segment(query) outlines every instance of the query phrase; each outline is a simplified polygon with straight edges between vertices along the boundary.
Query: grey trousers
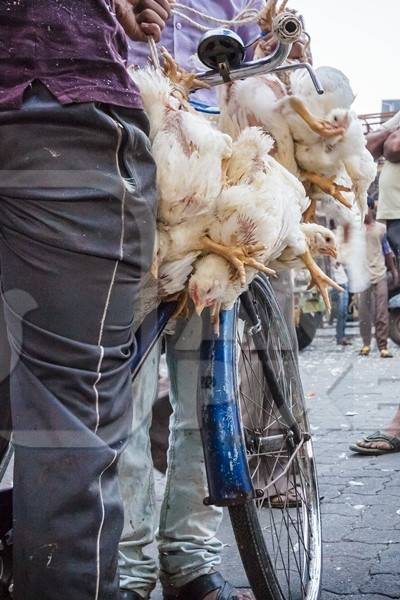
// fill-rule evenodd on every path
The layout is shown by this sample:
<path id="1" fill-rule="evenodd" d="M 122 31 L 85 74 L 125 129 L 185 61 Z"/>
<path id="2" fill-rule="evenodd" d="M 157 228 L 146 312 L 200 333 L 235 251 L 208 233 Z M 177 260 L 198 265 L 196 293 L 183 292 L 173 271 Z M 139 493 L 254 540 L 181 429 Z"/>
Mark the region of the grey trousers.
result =
<path id="1" fill-rule="evenodd" d="M 378 346 L 380 350 L 386 348 L 388 339 L 389 329 L 388 292 L 387 279 L 385 277 L 377 283 L 372 285 L 360 294 L 359 309 L 359 320 L 360 332 L 364 345 L 370 346 L 372 337 L 372 325 L 375 325 L 375 334 Z"/>
<path id="2" fill-rule="evenodd" d="M 124 519 L 117 475 L 117 462 L 130 428 L 131 391 L 130 362 L 134 349 L 132 337 L 132 312 L 143 272 L 150 268 L 153 246 L 155 190 L 155 168 L 148 149 L 147 120 L 142 111 L 128 111 L 90 103 L 61 106 L 41 84 L 33 84 L 20 110 L 0 111 L 0 258 L 2 295 L 11 354 L 10 378 L 3 369 L 2 404 L 10 400 L 15 451 L 14 488 L 14 600 L 118 600 L 117 549 Z"/>

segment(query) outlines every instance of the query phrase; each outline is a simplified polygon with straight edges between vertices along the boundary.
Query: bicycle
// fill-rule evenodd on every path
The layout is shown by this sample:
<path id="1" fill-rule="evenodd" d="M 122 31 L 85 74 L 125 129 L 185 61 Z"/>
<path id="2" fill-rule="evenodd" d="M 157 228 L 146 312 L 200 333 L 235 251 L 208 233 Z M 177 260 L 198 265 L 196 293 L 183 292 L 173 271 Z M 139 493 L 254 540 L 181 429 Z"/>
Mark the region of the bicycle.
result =
<path id="1" fill-rule="evenodd" d="M 321 528 L 317 480 L 307 416 L 298 368 L 288 332 L 268 279 L 259 274 L 231 311 L 221 312 L 219 337 L 214 334 L 211 322 L 204 321 L 198 396 L 198 412 L 203 444 L 209 491 L 205 502 L 228 508 L 241 559 L 256 600 L 318 600 L 321 575 Z M 301 29 L 299 21 L 289 13 L 279 24 L 277 35 L 280 41 L 273 55 L 262 60 L 243 64 L 236 56 L 244 54 L 237 35 L 224 31 L 205 36 L 203 51 L 204 63 L 212 69 L 199 76 L 213 85 L 227 80 L 280 69 Z M 175 302 L 165 302 L 144 318 L 136 334 L 137 351 L 132 363 L 132 378 L 136 376 L 149 353 L 162 334 L 176 307 Z M 12 595 L 12 489 L 0 491 L 0 600 L 8 600 Z M 12 453 L 12 445 L 6 444 L 0 451 L 0 482 L 3 478 Z M 298 65 L 309 70 L 318 92 L 322 91 L 310 65 Z"/>

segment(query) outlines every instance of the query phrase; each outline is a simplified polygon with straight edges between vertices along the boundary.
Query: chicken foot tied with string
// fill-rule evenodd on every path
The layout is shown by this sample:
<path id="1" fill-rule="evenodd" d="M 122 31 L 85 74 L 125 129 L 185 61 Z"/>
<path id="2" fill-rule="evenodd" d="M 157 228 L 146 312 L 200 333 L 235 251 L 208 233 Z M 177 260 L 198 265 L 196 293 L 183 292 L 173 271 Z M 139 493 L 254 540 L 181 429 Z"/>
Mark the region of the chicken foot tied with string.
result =
<path id="1" fill-rule="evenodd" d="M 330 177 L 314 173 L 303 171 L 301 174 L 302 179 L 310 184 L 314 185 L 327 194 L 331 196 L 341 204 L 347 208 L 351 209 L 352 205 L 350 201 L 346 199 L 342 192 L 351 192 L 351 188 L 335 183 L 335 176 Z"/>
<path id="2" fill-rule="evenodd" d="M 265 250 L 265 246 L 261 243 L 230 246 L 225 246 L 222 244 L 218 243 L 207 237 L 203 238 L 204 249 L 220 256 L 232 265 L 237 272 L 241 285 L 246 285 L 246 276 L 245 267 L 247 266 L 253 268 L 266 274 L 275 277 L 276 273 L 274 270 L 267 267 L 253 256 Z"/>
<path id="3" fill-rule="evenodd" d="M 271 32 L 273 28 L 273 23 L 275 18 L 280 15 L 286 12 L 287 8 L 288 0 L 283 0 L 282 4 L 278 7 L 279 0 L 267 0 L 266 5 L 260 12 L 258 20 L 258 24 L 263 32 Z"/>
<path id="4" fill-rule="evenodd" d="M 181 68 L 167 50 L 163 47 L 162 54 L 164 62 L 163 69 L 165 75 L 172 83 L 175 87 L 174 92 L 179 94 L 186 103 L 187 103 L 190 92 L 196 89 L 208 89 L 210 86 L 205 82 L 198 79 L 195 73 L 190 73 Z"/>
<path id="5" fill-rule="evenodd" d="M 313 115 L 302 100 L 295 96 L 290 96 L 281 101 L 287 105 L 309 126 L 312 131 L 321 137 L 326 138 L 334 138 L 343 135 L 345 131 L 345 128 L 337 124 L 325 119 L 321 119 Z"/>
<path id="6" fill-rule="evenodd" d="M 231 267 L 232 273 L 231 277 L 240 281 L 240 286 L 245 287 L 247 279 L 245 267 L 250 267 L 256 271 L 263 272 L 270 276 L 277 277 L 276 271 L 266 266 L 254 257 L 265 249 L 264 244 L 247 244 L 239 246 L 225 246 L 216 242 L 205 236 L 200 240 L 200 244 L 195 244 L 196 248 L 192 247 L 191 250 L 201 250 L 207 253 L 211 252 L 215 255 L 224 259 Z M 186 318 L 189 316 L 189 295 L 186 289 L 166 298 L 169 301 L 177 301 L 177 306 L 173 318 L 181 317 Z M 212 310 L 211 315 L 215 331 L 218 326 L 221 306 L 221 302 L 216 302 L 211 305 Z M 206 305 L 202 305 L 201 309 L 195 304 L 196 311 L 199 316 Z"/>
<path id="7" fill-rule="evenodd" d="M 331 303 L 329 297 L 328 288 L 332 287 L 338 291 L 343 292 L 343 288 L 325 274 L 312 257 L 311 252 L 308 250 L 300 257 L 311 275 L 311 281 L 309 285 L 309 289 L 316 287 L 318 288 L 324 301 L 328 313 L 331 313 Z"/>

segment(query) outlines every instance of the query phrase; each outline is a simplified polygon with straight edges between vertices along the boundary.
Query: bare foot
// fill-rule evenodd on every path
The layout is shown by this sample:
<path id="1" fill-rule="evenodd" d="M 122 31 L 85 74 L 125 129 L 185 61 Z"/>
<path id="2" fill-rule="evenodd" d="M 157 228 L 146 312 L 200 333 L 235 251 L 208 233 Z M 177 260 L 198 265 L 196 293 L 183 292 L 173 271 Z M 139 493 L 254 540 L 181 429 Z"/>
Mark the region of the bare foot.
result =
<path id="1" fill-rule="evenodd" d="M 356 445 L 362 448 L 370 449 L 379 450 L 389 451 L 393 449 L 391 445 L 387 442 L 383 441 L 371 441 L 369 442 L 364 439 L 363 439 L 356 441 Z"/>

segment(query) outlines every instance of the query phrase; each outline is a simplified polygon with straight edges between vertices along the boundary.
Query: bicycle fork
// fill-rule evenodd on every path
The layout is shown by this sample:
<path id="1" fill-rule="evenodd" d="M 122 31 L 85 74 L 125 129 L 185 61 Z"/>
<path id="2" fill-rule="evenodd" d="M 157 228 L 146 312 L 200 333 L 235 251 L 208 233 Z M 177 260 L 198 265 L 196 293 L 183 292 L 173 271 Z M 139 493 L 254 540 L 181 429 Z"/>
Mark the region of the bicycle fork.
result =
<path id="1" fill-rule="evenodd" d="M 203 338 L 201 346 L 198 398 L 198 416 L 203 444 L 209 492 L 209 497 L 205 499 L 205 503 L 220 506 L 226 506 L 245 503 L 254 497 L 254 491 L 247 463 L 245 443 L 240 424 L 240 411 L 238 397 L 238 392 L 235 388 L 237 367 L 236 362 L 236 330 L 237 306 L 233 310 L 220 312 L 220 332 L 217 338 L 213 332 L 211 324 L 203 320 Z"/>
<path id="2" fill-rule="evenodd" d="M 214 334 L 211 325 L 204 320 L 203 339 L 201 347 L 198 398 L 198 415 L 203 445 L 209 492 L 209 497 L 205 499 L 205 503 L 220 506 L 243 504 L 258 496 L 258 492 L 254 489 L 248 467 L 246 445 L 241 425 L 240 406 L 237 371 L 237 332 L 238 304 L 233 310 L 220 312 L 220 333 L 217 338 Z M 264 358 L 262 362 L 264 375 L 275 403 L 292 436 L 292 446 L 298 444 L 302 436 L 297 423 L 283 396 L 278 382 L 268 361 L 265 335 L 260 326 L 259 319 L 250 295 L 247 291 L 240 298 L 251 326 L 253 341 L 260 357 Z"/>

